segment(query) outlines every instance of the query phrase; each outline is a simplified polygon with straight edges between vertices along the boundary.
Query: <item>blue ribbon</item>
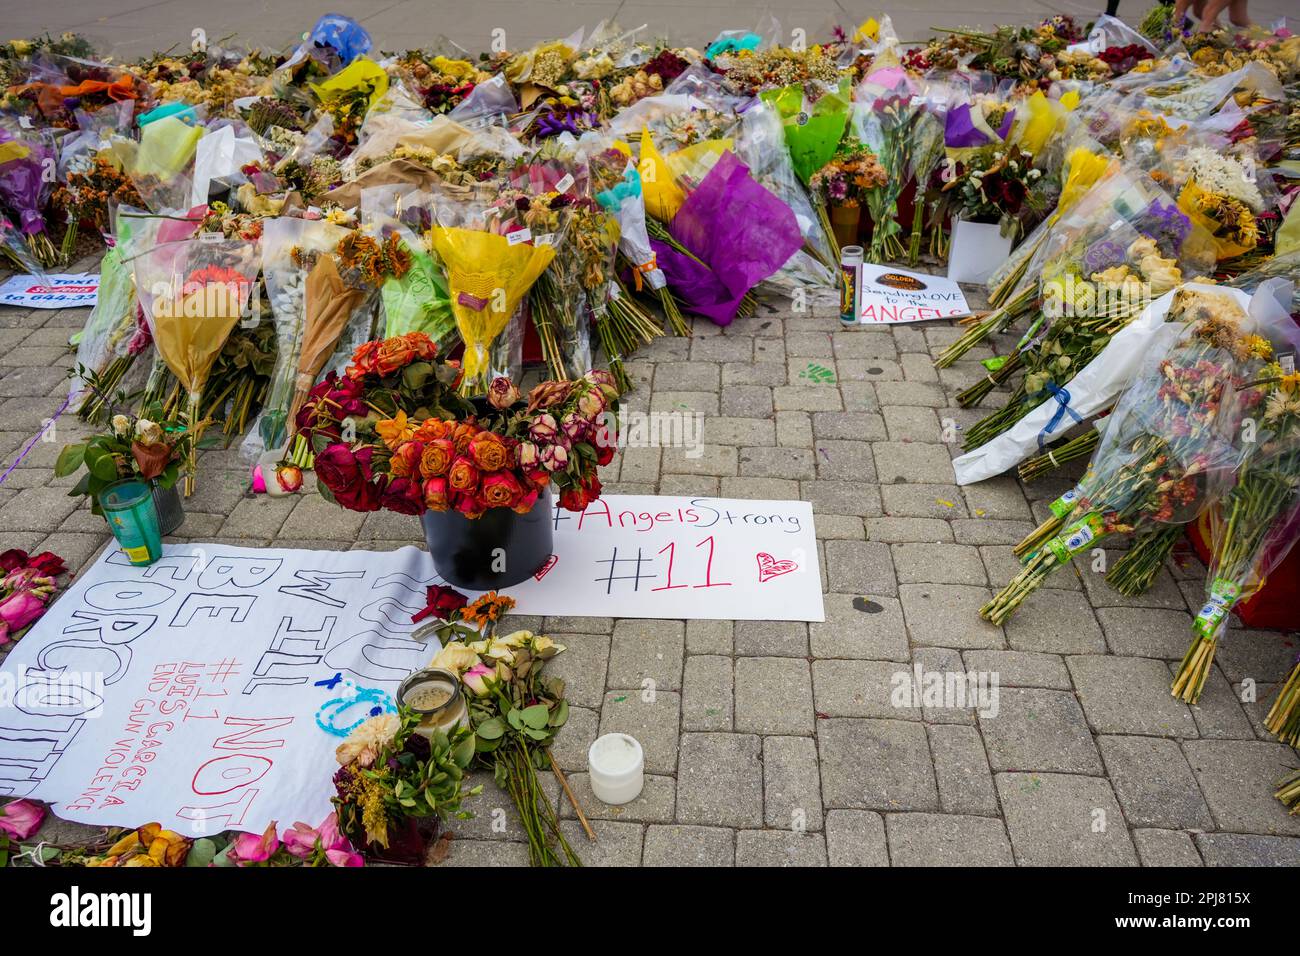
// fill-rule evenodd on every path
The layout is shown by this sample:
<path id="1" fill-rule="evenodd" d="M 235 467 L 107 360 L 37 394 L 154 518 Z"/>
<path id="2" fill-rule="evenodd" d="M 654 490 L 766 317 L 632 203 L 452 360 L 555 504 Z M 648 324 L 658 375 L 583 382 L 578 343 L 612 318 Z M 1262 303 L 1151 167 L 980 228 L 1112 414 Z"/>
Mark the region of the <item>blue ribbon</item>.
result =
<path id="1" fill-rule="evenodd" d="M 1067 412 L 1075 423 L 1081 423 L 1082 419 L 1069 405 L 1071 397 L 1067 390 L 1049 381 L 1040 394 L 1047 393 L 1058 402 L 1058 406 L 1053 416 L 1046 426 L 1041 430 L 1037 438 L 1038 447 L 1040 451 L 1045 447 L 1048 437 L 1057 429 Z"/>

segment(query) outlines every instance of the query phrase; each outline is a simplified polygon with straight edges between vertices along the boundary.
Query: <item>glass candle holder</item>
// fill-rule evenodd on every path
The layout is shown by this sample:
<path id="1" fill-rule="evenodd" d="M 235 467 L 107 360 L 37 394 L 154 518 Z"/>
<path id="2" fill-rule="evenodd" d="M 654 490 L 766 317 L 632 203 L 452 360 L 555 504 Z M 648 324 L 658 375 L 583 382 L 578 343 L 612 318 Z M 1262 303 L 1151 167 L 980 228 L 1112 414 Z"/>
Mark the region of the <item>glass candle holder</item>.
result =
<path id="1" fill-rule="evenodd" d="M 399 688 L 398 700 L 420 716 L 420 722 L 415 729 L 416 733 L 429 738 L 439 731 L 449 735 L 456 727 L 468 724 L 468 710 L 458 677 L 450 671 L 438 668 L 416 671 L 402 682 Z"/>

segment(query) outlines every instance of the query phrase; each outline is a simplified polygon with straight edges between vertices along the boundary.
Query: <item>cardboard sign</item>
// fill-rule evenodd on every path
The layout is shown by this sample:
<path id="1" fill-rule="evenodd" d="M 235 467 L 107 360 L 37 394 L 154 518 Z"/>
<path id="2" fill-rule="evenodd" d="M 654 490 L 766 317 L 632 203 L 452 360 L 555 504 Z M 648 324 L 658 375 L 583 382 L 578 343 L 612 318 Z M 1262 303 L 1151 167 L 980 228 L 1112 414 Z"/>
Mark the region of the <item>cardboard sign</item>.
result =
<path id="1" fill-rule="evenodd" d="M 957 283 L 939 276 L 913 273 L 890 267 L 864 263 L 858 267 L 856 296 L 858 323 L 866 325 L 889 325 L 966 316 L 970 311 L 963 293 Z"/>
<path id="2" fill-rule="evenodd" d="M 260 832 L 271 822 L 317 824 L 330 812 L 335 749 L 355 723 L 391 708 L 401 680 L 433 659 L 438 644 L 413 639 L 412 615 L 424 607 L 426 585 L 440 582 L 428 553 L 413 546 L 389 552 L 287 550 L 187 544 L 165 546 L 163 558 L 149 567 L 132 567 L 119 550 L 109 549 L 73 584 L 11 651 L 0 670 L 0 795 L 44 799 L 63 818 L 104 826 L 156 822 L 191 837 L 233 829 Z M 581 515 L 559 512 L 553 559 L 512 593 L 519 614 L 824 620 L 812 512 L 808 503 L 608 495 Z"/>
<path id="3" fill-rule="evenodd" d="M 92 306 L 96 304 L 99 281 L 99 275 L 94 273 L 48 275 L 46 282 L 35 276 L 29 275 L 13 276 L 0 285 L 0 305 L 28 308 L 57 309 L 75 307 Z"/>

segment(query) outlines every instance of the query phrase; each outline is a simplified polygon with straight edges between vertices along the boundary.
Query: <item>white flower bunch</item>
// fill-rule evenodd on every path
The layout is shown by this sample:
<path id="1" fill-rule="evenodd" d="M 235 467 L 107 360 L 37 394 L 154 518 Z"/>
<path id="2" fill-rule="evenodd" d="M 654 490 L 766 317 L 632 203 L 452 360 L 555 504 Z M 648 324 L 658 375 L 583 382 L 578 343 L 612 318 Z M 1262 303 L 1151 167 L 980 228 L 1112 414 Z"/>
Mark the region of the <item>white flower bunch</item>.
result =
<path id="1" fill-rule="evenodd" d="M 1243 163 L 1233 156 L 1220 153 L 1207 147 L 1193 147 L 1180 164 L 1181 179 L 1194 180 L 1201 189 L 1237 199 L 1255 212 L 1261 212 L 1266 204 L 1252 177 Z"/>

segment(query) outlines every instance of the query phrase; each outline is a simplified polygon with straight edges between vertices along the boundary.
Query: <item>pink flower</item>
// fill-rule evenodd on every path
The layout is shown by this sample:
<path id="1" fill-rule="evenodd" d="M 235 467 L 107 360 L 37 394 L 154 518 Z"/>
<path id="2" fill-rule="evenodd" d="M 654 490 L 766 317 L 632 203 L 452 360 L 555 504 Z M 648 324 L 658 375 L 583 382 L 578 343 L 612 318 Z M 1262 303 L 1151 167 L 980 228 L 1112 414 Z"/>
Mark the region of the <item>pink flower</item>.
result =
<path id="1" fill-rule="evenodd" d="M 554 417 L 546 412 L 534 417 L 529 426 L 529 434 L 533 441 L 542 444 L 552 441 L 557 437 L 558 427 Z"/>
<path id="2" fill-rule="evenodd" d="M 25 590 L 17 590 L 0 602 L 0 621 L 4 626 L 5 635 L 17 632 L 28 626 L 42 615 L 46 608 L 45 598 L 36 592 Z"/>
<path id="3" fill-rule="evenodd" d="M 306 859 L 312 855 L 322 838 L 321 833 L 315 828 L 301 822 L 296 822 L 291 829 L 283 834 L 283 845 L 290 854 L 301 859 Z"/>
<path id="4" fill-rule="evenodd" d="M 563 470 L 568 465 L 568 453 L 562 445 L 556 444 L 541 448 L 540 462 L 543 468 L 550 472 Z"/>
<path id="5" fill-rule="evenodd" d="M 276 822 L 272 821 L 261 835 L 241 833 L 233 840 L 228 851 L 229 857 L 239 865 L 257 864 L 266 862 L 279 850 L 280 842 L 276 835 Z"/>
<path id="6" fill-rule="evenodd" d="M 0 806 L 0 831 L 19 841 L 28 839 L 38 830 L 44 818 L 46 811 L 42 805 L 26 799 L 19 799 Z"/>
<path id="7" fill-rule="evenodd" d="M 462 677 L 462 681 L 469 690 L 477 697 L 486 697 L 490 690 L 489 682 L 495 678 L 495 668 L 479 663 L 470 668 Z"/>
<path id="8" fill-rule="evenodd" d="M 332 813 L 316 828 L 300 822 L 295 823 L 292 829 L 284 833 L 283 842 L 289 853 L 298 858 L 319 865 L 320 859 L 312 860 L 318 853 L 323 855 L 325 860 L 335 867 L 353 867 L 364 866 L 364 859 L 338 830 L 336 813 Z"/>
<path id="9" fill-rule="evenodd" d="M 334 867 L 364 867 L 364 859 L 362 855 L 352 850 L 331 849 L 326 851 L 325 856 Z"/>

